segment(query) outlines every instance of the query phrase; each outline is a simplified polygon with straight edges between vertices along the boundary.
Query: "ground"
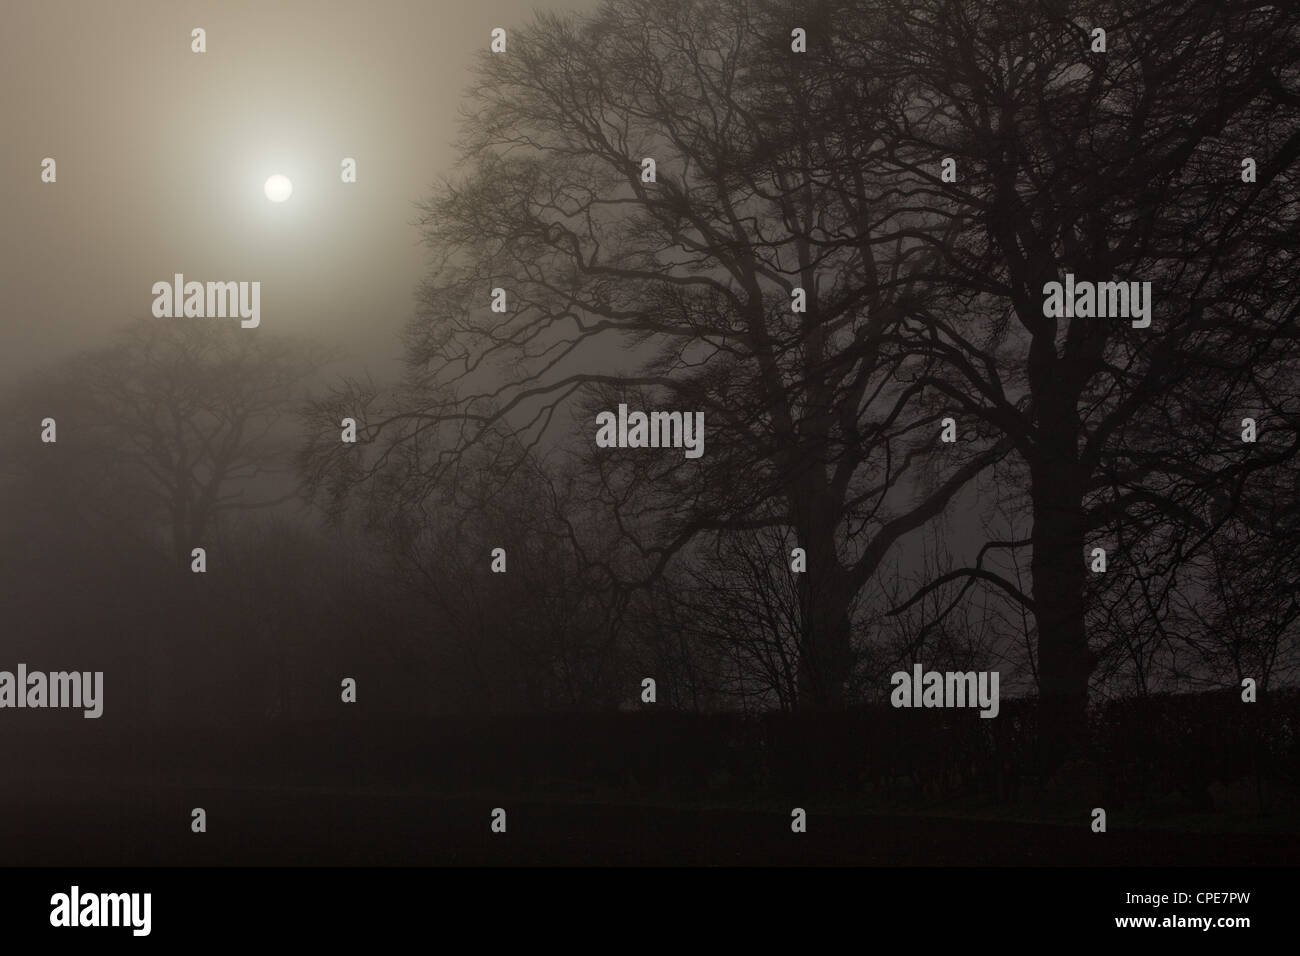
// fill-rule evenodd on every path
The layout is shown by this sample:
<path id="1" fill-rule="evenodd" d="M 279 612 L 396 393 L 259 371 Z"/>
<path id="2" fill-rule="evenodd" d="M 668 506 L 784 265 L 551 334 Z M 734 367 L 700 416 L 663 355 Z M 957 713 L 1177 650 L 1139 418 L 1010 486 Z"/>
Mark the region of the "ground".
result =
<path id="1" fill-rule="evenodd" d="M 11 779 L 0 793 L 0 857 L 8 866 L 227 865 L 664 865 L 1073 866 L 1288 865 L 1300 858 L 1300 835 L 1293 832 L 1205 832 L 1206 819 L 1187 818 L 1187 828 L 1135 829 L 1112 821 L 1106 834 L 1092 833 L 1086 821 L 1071 825 L 965 816 L 863 813 L 842 806 L 823 810 L 809 806 L 807 833 L 791 833 L 789 807 L 677 806 L 604 802 L 599 798 L 473 795 L 314 788 L 230 788 L 130 785 L 92 791 L 69 780 L 40 782 L 17 788 Z M 507 833 L 492 834 L 489 816 L 496 805 L 507 810 Z M 207 810 L 207 833 L 190 832 L 191 809 Z M 1212 820 L 1222 830 L 1227 817 Z"/>

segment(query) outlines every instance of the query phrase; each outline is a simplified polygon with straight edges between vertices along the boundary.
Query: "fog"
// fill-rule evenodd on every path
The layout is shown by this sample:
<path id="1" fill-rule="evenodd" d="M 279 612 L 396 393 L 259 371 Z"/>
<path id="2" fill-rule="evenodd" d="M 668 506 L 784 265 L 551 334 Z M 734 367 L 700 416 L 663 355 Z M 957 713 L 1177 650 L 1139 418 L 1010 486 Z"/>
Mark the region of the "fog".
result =
<path id="1" fill-rule="evenodd" d="M 533 5 L 512 0 L 468 5 L 422 2 L 73 3 L 8 5 L 0 41 L 5 227 L 0 233 L 0 284 L 6 297 L 0 372 L 3 379 L 103 341 L 107 332 L 128 320 L 150 316 L 151 284 L 182 272 L 188 279 L 261 281 L 265 330 L 275 333 L 308 334 L 346 349 L 351 365 L 383 375 L 399 357 L 396 332 L 409 317 L 428 251 L 418 245 L 414 206 L 453 165 L 457 113 L 473 56 L 487 46 L 491 28 L 531 19 Z M 263 195 L 263 182 L 278 171 L 294 182 L 291 200 L 275 205 Z M 357 160 L 357 182 L 340 182 L 340 162 L 347 156 Z M 57 184 L 41 182 L 41 162 L 48 156 L 57 162 Z M 206 30 L 206 53 L 191 53 L 191 29 Z"/>

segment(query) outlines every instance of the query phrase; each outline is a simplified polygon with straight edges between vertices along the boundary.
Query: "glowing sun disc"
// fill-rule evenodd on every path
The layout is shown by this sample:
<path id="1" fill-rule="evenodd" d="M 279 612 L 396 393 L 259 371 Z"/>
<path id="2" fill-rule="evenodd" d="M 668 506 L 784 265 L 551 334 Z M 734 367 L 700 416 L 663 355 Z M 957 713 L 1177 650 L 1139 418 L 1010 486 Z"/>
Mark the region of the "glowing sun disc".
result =
<path id="1" fill-rule="evenodd" d="M 290 197 L 293 187 L 291 181 L 283 175 L 276 174 L 268 178 L 264 186 L 264 191 L 268 199 L 277 203 L 284 202 Z"/>

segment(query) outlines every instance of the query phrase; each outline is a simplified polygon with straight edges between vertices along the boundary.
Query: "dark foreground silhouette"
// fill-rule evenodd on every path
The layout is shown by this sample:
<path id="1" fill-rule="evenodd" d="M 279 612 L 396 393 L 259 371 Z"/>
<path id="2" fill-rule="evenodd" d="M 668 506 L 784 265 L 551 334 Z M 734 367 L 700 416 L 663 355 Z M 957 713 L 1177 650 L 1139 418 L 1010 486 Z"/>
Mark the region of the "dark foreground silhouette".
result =
<path id="1" fill-rule="evenodd" d="M 968 712 L 866 709 L 832 714 L 701 715 L 670 712 L 464 716 L 402 720 L 347 719 L 201 728 L 13 712 L 0 731 L 0 859 L 7 865 L 94 866 L 132 865 L 813 864 L 904 865 L 1284 865 L 1300 858 L 1295 756 L 1296 694 L 1283 691 L 1265 705 L 1247 705 L 1229 693 L 1126 701 L 1098 712 L 1090 754 L 1045 776 L 1034 772 L 1034 702 L 1006 700 L 996 720 Z M 792 809 L 807 811 L 807 832 L 792 833 Z M 206 833 L 191 832 L 193 809 L 206 811 Z M 1106 810 L 1106 833 L 1092 832 L 1094 808 Z M 492 831 L 493 809 L 506 810 L 506 832 Z"/>
<path id="2" fill-rule="evenodd" d="M 821 813 L 811 807 L 806 834 L 792 834 L 788 812 L 505 801 L 507 833 L 490 831 L 491 798 L 447 798 L 434 795 L 219 789 L 121 789 L 81 797 L 33 792 L 28 802 L 6 801 L 0 812 L 0 854 L 8 865 L 60 866 L 185 865 L 855 865 L 1239 866 L 1292 864 L 1300 855 L 1300 836 L 1113 830 L 1104 834 L 1091 833 L 1085 819 L 1071 826 L 1015 822 Z M 197 805 L 208 811 L 208 833 L 190 832 L 190 811 Z"/>

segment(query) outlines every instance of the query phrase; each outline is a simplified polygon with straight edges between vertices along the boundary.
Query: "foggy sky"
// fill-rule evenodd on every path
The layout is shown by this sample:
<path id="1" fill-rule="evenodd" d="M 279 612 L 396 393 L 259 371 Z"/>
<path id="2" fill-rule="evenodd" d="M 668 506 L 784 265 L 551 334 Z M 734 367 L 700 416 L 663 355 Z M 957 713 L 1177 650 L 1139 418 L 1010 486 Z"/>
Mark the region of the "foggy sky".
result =
<path id="1" fill-rule="evenodd" d="M 0 47 L 0 118 L 3 124 L 4 225 L 0 230 L 0 283 L 5 301 L 0 377 L 6 383 L 64 355 L 100 344 L 115 327 L 151 315 L 151 284 L 182 272 L 188 280 L 261 281 L 261 330 L 310 335 L 353 356 L 340 370 L 390 374 L 401 350 L 396 334 L 414 310 L 414 294 L 429 252 L 418 244 L 415 206 L 453 166 L 458 113 L 474 56 L 487 47 L 493 26 L 520 27 L 539 9 L 574 10 L 594 6 L 594 0 L 447 2 L 408 0 L 177 3 L 172 0 L 105 2 L 47 0 L 6 4 Z M 295 189 L 289 202 L 274 205 L 263 196 L 263 181 L 276 171 L 289 176 Z M 344 185 L 338 176 L 343 157 L 356 158 L 359 181 Z M 48 155 L 57 161 L 57 183 L 41 182 L 41 160 Z M 190 52 L 192 28 L 207 30 L 207 53 Z"/>
<path id="2" fill-rule="evenodd" d="M 98 345 L 129 320 L 152 317 L 152 284 L 182 272 L 187 281 L 261 281 L 261 321 L 257 333 L 309 334 L 345 352 L 328 374 L 371 372 L 381 382 L 395 377 L 402 352 L 398 332 L 415 311 L 415 294 L 430 255 L 413 224 L 439 178 L 453 174 L 461 109 L 475 57 L 489 46 L 491 28 L 524 26 L 541 10 L 594 10 L 597 0 L 356 0 L 229 0 L 184 4 L 169 0 L 27 0 L 8 6 L 0 41 L 0 107 L 6 148 L 0 154 L 5 192 L 0 271 L 6 314 L 0 351 L 0 384 L 9 384 L 62 357 Z M 969 528 L 979 517 L 958 507 L 941 519 L 957 528 L 952 540 L 959 551 L 984 539 Z M 294 182 L 291 200 L 273 205 L 262 192 L 265 179 L 278 171 Z M 358 182 L 344 185 L 338 174 L 344 156 L 357 160 Z M 57 161 L 57 183 L 41 182 L 41 160 L 48 155 Z M 207 53 L 191 53 L 191 29 L 206 29 Z"/>

